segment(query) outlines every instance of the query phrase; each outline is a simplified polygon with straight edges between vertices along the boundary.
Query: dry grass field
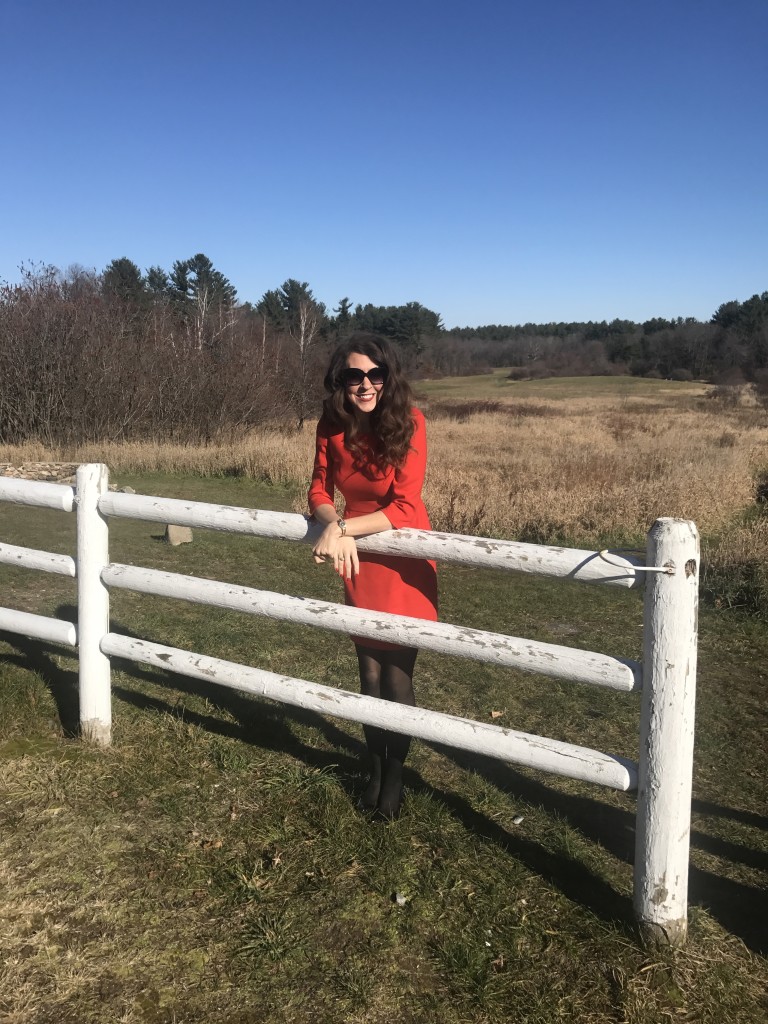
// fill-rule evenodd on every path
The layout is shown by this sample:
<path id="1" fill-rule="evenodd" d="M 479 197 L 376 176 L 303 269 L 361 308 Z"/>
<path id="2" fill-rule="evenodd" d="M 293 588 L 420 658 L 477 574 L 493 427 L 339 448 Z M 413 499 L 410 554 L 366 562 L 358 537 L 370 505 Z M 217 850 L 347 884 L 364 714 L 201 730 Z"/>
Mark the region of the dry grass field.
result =
<path id="1" fill-rule="evenodd" d="M 655 517 L 670 516 L 694 519 L 704 540 L 705 572 L 725 605 L 760 604 L 768 586 L 763 567 L 768 559 L 768 521 L 754 514 L 768 464 L 768 415 L 747 392 L 713 399 L 704 385 L 625 378 L 577 378 L 511 383 L 498 371 L 491 375 L 419 383 L 417 391 L 428 418 L 430 455 L 425 497 L 434 527 L 445 531 L 578 546 L 644 546 L 644 536 Z M 286 427 L 262 430 L 233 442 L 194 447 L 162 443 L 90 445 L 52 452 L 37 445 L 0 448 L 0 461 L 19 462 L 49 459 L 107 462 L 113 474 L 153 472 L 237 476 L 296 487 L 295 510 L 303 510 L 303 491 L 312 468 L 313 426 L 309 423 L 301 432 Z"/>

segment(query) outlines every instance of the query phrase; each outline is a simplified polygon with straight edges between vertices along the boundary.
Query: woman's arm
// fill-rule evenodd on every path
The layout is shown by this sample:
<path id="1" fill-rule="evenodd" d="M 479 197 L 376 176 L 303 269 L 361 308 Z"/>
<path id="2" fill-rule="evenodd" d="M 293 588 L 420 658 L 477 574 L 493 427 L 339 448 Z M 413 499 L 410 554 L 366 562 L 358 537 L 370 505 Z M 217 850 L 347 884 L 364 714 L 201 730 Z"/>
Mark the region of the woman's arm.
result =
<path id="1" fill-rule="evenodd" d="M 426 432 L 423 414 L 417 409 L 414 413 L 415 427 L 411 449 L 403 465 L 396 469 L 392 497 L 384 509 L 345 521 L 344 534 L 338 524 L 339 516 L 333 504 L 322 501 L 322 497 L 330 497 L 329 490 L 315 489 L 316 500 L 321 500 L 314 508 L 313 517 L 325 527 L 313 550 L 313 554 L 317 563 L 332 559 L 336 571 L 351 578 L 352 572 L 359 573 L 359 562 L 354 538 L 388 531 L 412 524 L 415 505 L 420 501 L 426 466 Z M 327 468 L 327 449 L 319 440 L 314 474 L 325 482 L 323 471 Z"/>
<path id="2" fill-rule="evenodd" d="M 345 520 L 345 531 L 343 535 L 349 538 L 355 538 L 388 531 L 393 529 L 391 522 L 383 511 L 375 512 Z M 327 528 L 332 525 L 337 525 L 336 534 L 341 538 L 342 532 L 338 525 L 339 515 L 334 506 L 327 504 L 317 506 L 314 512 L 314 518 L 320 523 Z"/>
<path id="3" fill-rule="evenodd" d="M 391 530 L 392 526 L 389 520 L 383 512 L 379 511 L 350 519 L 345 521 L 345 529 L 343 533 L 338 521 L 339 517 L 335 507 L 329 504 L 321 504 L 315 508 L 314 518 L 325 527 L 321 535 L 312 550 L 316 562 L 320 563 L 328 559 L 334 561 L 334 569 L 341 575 L 351 579 L 353 575 L 359 573 L 359 562 L 356 545 L 353 538 Z"/>
<path id="4" fill-rule="evenodd" d="M 393 529 L 414 526 L 418 510 L 422 505 L 422 492 L 426 470 L 427 448 L 426 427 L 424 417 L 420 410 L 413 409 L 414 430 L 410 449 L 402 465 L 396 468 L 389 502 L 382 510 Z"/>

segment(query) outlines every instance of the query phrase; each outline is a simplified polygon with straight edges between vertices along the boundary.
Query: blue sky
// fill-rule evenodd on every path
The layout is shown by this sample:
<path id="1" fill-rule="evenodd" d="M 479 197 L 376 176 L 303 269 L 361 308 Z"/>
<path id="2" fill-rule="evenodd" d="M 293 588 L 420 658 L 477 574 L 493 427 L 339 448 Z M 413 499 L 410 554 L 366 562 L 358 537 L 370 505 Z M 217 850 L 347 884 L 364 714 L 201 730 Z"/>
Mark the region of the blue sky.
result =
<path id="1" fill-rule="evenodd" d="M 0 93 L 2 100 L 0 279 L 16 281 L 20 263 L 32 261 L 103 269 L 111 259 L 127 255 L 144 269 L 204 252 L 237 288 L 240 299 L 254 301 L 290 276 L 306 281 L 330 308 L 342 297 L 382 305 L 416 300 L 442 314 L 446 326 L 683 315 L 708 319 L 721 302 L 768 290 L 768 2 L 764 0 L 466 0 L 196 2 L 0 0 Z"/>

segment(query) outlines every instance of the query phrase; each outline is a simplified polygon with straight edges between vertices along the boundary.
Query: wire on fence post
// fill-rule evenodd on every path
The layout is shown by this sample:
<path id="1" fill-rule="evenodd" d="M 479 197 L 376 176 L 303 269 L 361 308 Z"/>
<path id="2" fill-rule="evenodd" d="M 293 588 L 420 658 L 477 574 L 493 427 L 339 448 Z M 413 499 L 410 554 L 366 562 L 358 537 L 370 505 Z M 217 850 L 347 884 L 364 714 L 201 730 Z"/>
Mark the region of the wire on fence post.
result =
<path id="1" fill-rule="evenodd" d="M 632 568 L 635 573 L 664 573 L 670 575 L 674 574 L 675 570 L 673 566 L 666 564 L 661 566 L 635 565 Z M 598 552 L 598 556 L 609 564 L 614 565 L 620 568 L 626 568 L 626 561 L 617 561 L 613 556 L 618 552 L 607 549 L 603 549 Z"/>
<path id="2" fill-rule="evenodd" d="M 78 607 L 79 685 L 80 724 L 82 738 L 104 747 L 111 743 L 110 659 L 101 652 L 100 645 L 103 636 L 109 632 L 109 592 L 101 580 L 101 574 L 108 561 L 108 525 L 98 508 L 99 499 L 108 489 L 108 467 L 102 464 L 85 464 L 77 469 L 77 561 Z"/>
<path id="3" fill-rule="evenodd" d="M 700 561 L 698 532 L 692 522 L 664 517 L 656 521 L 648 535 L 647 564 L 668 567 L 668 573 L 653 573 L 646 584 L 644 627 L 643 686 L 641 711 L 634 893 L 635 913 L 645 942 L 657 945 L 683 945 L 687 934 L 687 901 L 696 678 L 698 587 Z"/>

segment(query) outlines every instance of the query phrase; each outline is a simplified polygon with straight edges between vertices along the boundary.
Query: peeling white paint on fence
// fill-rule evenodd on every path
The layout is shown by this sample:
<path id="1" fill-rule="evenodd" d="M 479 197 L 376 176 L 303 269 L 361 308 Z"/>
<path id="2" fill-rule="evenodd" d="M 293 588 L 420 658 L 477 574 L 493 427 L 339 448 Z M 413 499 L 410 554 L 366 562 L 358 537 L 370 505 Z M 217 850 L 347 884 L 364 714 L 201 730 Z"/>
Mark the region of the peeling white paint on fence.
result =
<path id="1" fill-rule="evenodd" d="M 687 898 L 697 655 L 698 581 L 700 564 L 699 539 L 694 523 L 666 518 L 657 520 L 648 535 L 648 563 L 671 566 L 673 573 L 655 575 L 648 583 L 645 598 L 644 660 L 648 679 L 642 701 L 640 731 L 641 768 L 639 776 L 634 895 L 636 914 L 647 939 L 653 942 L 678 945 L 685 941 L 687 929 Z"/>
<path id="2" fill-rule="evenodd" d="M 11 565 L 16 565 L 26 568 L 68 576 L 74 578 L 76 574 L 75 560 L 69 556 L 32 549 L 24 547 L 0 543 L 0 563 Z"/>
<path id="3" fill-rule="evenodd" d="M 651 574 L 646 590 L 643 663 L 459 626 L 373 612 L 143 568 L 109 564 L 107 515 L 310 543 L 321 529 L 303 516 L 107 491 L 107 466 L 86 464 L 77 471 L 77 499 L 69 486 L 0 477 L 0 500 L 67 511 L 77 508 L 77 559 L 0 543 L 0 562 L 78 578 L 78 626 L 52 618 L 0 607 L 0 630 L 79 647 L 81 732 L 84 737 L 105 745 L 111 742 L 110 656 L 118 656 L 349 720 L 407 733 L 427 740 L 622 790 L 639 788 L 634 898 L 636 916 L 645 939 L 660 944 L 683 943 L 687 929 L 687 888 L 696 660 L 696 618 L 699 569 L 698 537 L 693 522 L 659 519 L 650 531 L 646 562 L 612 551 L 608 560 L 599 553 L 413 530 L 394 531 L 358 540 L 360 550 L 625 587 L 644 584 L 643 564 Z M 412 708 L 110 633 L 107 584 L 414 646 L 627 692 L 643 688 L 639 764 L 595 750 L 420 708 Z"/>
<path id="4" fill-rule="evenodd" d="M 579 746 L 422 708 L 393 703 L 330 687 L 132 638 L 110 633 L 102 639 L 102 651 L 108 655 L 139 662 L 325 714 L 411 735 L 425 740 L 625 791 L 636 787 L 637 767 L 632 761 Z"/>
<path id="5" fill-rule="evenodd" d="M 102 581 L 109 586 L 188 601 L 388 642 L 460 656 L 570 681 L 586 683 L 627 692 L 641 689 L 641 667 L 639 663 L 592 652 L 443 623 L 350 607 L 314 599 L 296 597 L 140 567 L 110 564 L 102 572 Z"/>
<path id="6" fill-rule="evenodd" d="M 427 558 L 462 565 L 506 570 L 625 587 L 643 586 L 642 573 L 635 573 L 635 567 L 643 564 L 642 559 L 613 551 L 610 563 L 595 551 L 545 546 L 411 529 L 403 529 L 356 539 L 360 551 L 408 557 Z M 111 492 L 103 496 L 99 507 L 103 514 L 160 523 L 167 523 L 270 538 L 312 543 L 319 537 L 321 530 L 316 523 L 300 515 L 138 495 Z"/>

